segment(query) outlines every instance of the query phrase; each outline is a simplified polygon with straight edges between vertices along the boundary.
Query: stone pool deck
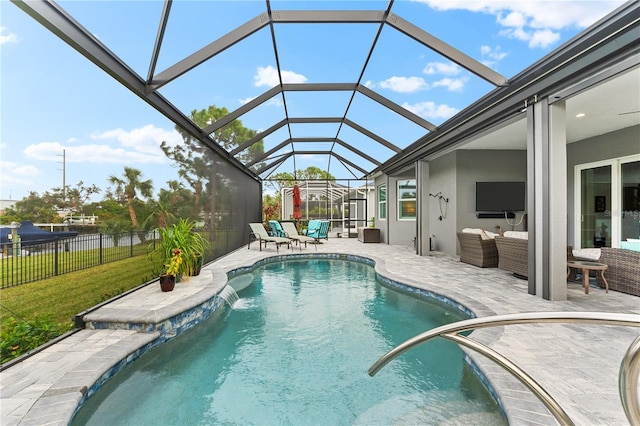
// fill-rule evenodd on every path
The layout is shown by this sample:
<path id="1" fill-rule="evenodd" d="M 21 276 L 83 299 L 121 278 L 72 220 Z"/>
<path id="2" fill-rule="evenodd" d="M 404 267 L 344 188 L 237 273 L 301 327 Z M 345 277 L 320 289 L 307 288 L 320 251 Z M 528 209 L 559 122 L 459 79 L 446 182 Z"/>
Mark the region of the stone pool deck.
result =
<path id="1" fill-rule="evenodd" d="M 156 283 L 103 306 L 85 317 L 96 329 L 86 329 L 73 334 L 38 353 L 0 372 L 0 425 L 66 425 L 83 397 L 97 382 L 126 361 L 134 358 L 182 326 L 172 319 L 202 303 L 212 310 L 219 301 L 217 295 L 225 285 L 227 272 L 251 265 L 264 258 L 279 255 L 316 253 L 313 245 L 304 250 L 281 248 L 278 254 L 272 245 L 260 252 L 257 244 L 242 248 L 205 267 L 201 276 L 178 284 L 172 293 L 162 293 Z M 618 394 L 618 370 L 624 353 L 640 332 L 640 328 L 569 324 L 529 324 L 476 331 L 470 336 L 509 358 L 527 372 L 557 400 L 577 425 L 628 425 Z M 371 258 L 376 262 L 376 270 L 387 278 L 449 297 L 466 306 L 479 317 L 501 314 L 553 311 L 574 312 L 607 312 L 640 315 L 640 298 L 622 293 L 595 288 L 585 295 L 580 283 L 568 282 L 568 301 L 547 301 L 527 294 L 527 283 L 497 268 L 483 269 L 461 263 L 456 258 L 438 254 L 422 257 L 415 255 L 412 247 L 360 243 L 355 239 L 333 238 L 317 246 L 317 253 L 350 254 Z M 543 405 L 522 385 L 504 371 L 483 357 L 476 355 L 471 358 L 480 367 L 495 390 L 511 425 L 553 425 L 557 423 Z M 190 314 L 183 317 L 181 324 L 199 320 Z M 99 329 L 109 324 L 120 324 L 119 329 Z M 370 354 L 372 363 L 384 354 Z M 362 368 L 365 375 L 369 365 Z"/>

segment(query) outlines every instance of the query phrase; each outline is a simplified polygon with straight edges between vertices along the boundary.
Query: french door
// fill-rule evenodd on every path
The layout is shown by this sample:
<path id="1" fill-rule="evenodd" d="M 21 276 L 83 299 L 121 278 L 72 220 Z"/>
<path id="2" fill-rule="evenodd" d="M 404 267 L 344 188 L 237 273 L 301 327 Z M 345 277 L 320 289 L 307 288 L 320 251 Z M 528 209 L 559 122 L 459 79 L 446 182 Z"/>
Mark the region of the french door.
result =
<path id="1" fill-rule="evenodd" d="M 640 238 L 640 156 L 632 156 L 576 166 L 575 173 L 576 191 L 575 210 L 577 214 L 575 224 L 576 245 L 581 248 L 600 247 L 620 247 L 620 242 L 629 239 Z"/>

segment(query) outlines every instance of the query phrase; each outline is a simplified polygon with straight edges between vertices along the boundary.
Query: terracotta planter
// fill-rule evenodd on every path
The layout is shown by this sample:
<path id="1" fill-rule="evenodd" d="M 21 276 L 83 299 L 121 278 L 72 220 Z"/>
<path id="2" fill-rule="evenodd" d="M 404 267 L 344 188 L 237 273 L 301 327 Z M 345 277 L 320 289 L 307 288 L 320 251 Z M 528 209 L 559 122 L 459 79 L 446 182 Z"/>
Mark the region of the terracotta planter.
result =
<path id="1" fill-rule="evenodd" d="M 176 277 L 172 275 L 162 274 L 159 278 L 161 290 L 164 292 L 168 292 L 173 291 L 176 281 Z"/>

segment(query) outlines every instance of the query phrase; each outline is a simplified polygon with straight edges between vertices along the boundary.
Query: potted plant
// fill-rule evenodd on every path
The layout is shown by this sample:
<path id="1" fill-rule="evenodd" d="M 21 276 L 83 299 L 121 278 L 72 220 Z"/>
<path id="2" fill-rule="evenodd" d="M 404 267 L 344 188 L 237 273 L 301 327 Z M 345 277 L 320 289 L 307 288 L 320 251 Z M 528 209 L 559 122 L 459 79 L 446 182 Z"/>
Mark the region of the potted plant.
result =
<path id="1" fill-rule="evenodd" d="M 166 271 L 160 275 L 160 282 L 161 290 L 164 292 L 173 291 L 177 278 L 181 272 L 183 268 L 184 261 L 182 252 L 180 248 L 176 248 L 172 250 L 171 256 L 165 264 Z"/>
<path id="2" fill-rule="evenodd" d="M 180 219 L 177 223 L 173 225 L 173 236 L 177 247 L 181 247 L 184 260 L 184 273 L 188 276 L 195 276 L 199 274 L 203 261 L 205 253 L 209 246 L 209 241 L 205 238 L 203 234 L 195 230 L 195 222 L 190 219 Z"/>
<path id="3" fill-rule="evenodd" d="M 166 274 L 170 264 L 175 255 L 175 250 L 179 248 L 180 262 L 175 269 L 176 282 L 179 282 L 182 276 L 194 276 L 199 274 L 205 253 L 210 244 L 203 235 L 195 230 L 195 221 L 188 219 L 180 219 L 177 223 L 164 227 L 158 228 L 159 236 L 159 240 L 149 253 L 149 258 L 158 268 L 157 270 L 158 274 Z"/>

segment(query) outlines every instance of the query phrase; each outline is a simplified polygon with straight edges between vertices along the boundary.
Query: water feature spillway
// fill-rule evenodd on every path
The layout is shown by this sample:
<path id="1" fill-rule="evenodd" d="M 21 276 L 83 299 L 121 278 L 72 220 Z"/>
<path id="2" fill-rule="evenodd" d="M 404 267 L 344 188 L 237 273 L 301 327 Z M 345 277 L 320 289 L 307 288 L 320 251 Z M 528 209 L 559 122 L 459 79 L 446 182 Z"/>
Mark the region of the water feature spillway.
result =
<path id="1" fill-rule="evenodd" d="M 239 297 L 234 288 L 228 285 L 226 285 L 222 290 L 218 296 L 225 300 L 228 305 L 232 308 L 239 299 Z"/>

